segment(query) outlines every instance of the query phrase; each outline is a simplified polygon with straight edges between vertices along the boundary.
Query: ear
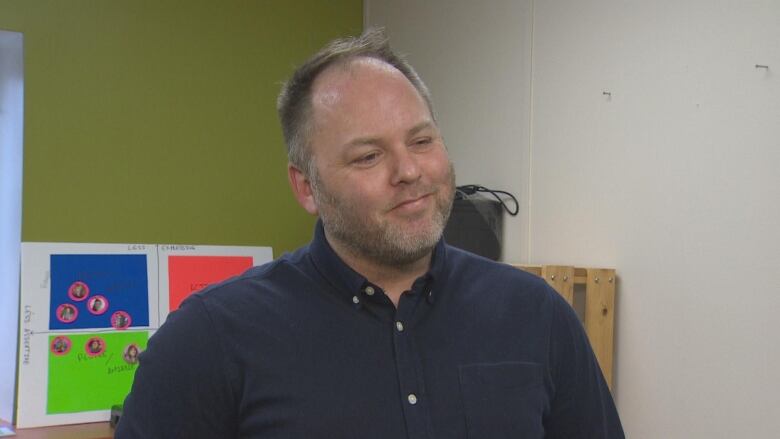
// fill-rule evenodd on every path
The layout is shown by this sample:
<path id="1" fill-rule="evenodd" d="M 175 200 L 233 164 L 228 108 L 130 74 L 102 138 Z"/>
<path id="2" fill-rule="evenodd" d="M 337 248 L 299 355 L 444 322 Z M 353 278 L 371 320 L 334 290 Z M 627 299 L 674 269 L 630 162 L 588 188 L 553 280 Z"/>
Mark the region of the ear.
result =
<path id="1" fill-rule="evenodd" d="M 312 191 L 310 182 L 303 172 L 292 164 L 288 162 L 288 178 L 294 195 L 299 204 L 309 213 L 313 215 L 318 215 L 318 210 Z"/>

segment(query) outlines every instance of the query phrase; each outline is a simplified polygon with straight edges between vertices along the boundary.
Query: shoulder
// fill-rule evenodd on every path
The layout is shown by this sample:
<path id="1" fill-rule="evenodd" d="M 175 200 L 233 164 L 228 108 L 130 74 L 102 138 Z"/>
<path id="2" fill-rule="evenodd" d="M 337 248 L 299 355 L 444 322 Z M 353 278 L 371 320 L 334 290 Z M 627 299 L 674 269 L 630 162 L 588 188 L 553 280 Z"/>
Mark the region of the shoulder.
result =
<path id="1" fill-rule="evenodd" d="M 486 276 L 492 276 L 509 279 L 513 281 L 531 285 L 536 284 L 547 285 L 540 277 L 503 262 L 498 262 L 469 252 L 452 246 L 447 245 L 447 259 L 449 267 L 452 272 L 464 272 L 471 276 L 479 274 Z"/>
<path id="2" fill-rule="evenodd" d="M 297 284 L 311 277 L 311 273 L 308 248 L 304 247 L 293 253 L 283 255 L 283 256 L 265 264 L 253 267 L 241 274 L 211 285 L 192 295 L 188 300 L 196 300 L 202 302 L 207 309 L 217 306 L 224 306 L 232 303 L 239 307 L 251 303 L 267 301 L 282 294 L 288 296 L 286 292 L 295 288 Z"/>
<path id="3" fill-rule="evenodd" d="M 292 253 L 288 253 L 270 262 L 250 268 L 243 273 L 207 287 L 200 291 L 198 294 L 207 298 L 216 294 L 222 294 L 229 291 L 238 290 L 251 284 L 252 285 L 277 282 L 284 282 L 288 280 L 288 276 L 306 271 L 309 260 L 309 256 L 308 245 Z"/>
<path id="4" fill-rule="evenodd" d="M 472 294 L 479 295 L 481 300 L 487 297 L 495 297 L 504 300 L 520 299 L 524 301 L 543 302 L 549 305 L 551 301 L 555 301 L 557 294 L 542 278 L 505 263 L 497 262 L 451 246 L 447 246 L 447 265 L 449 284 L 459 285 L 459 290 Z"/>
<path id="5" fill-rule="evenodd" d="M 246 331 L 248 327 L 260 321 L 271 324 L 282 318 L 288 311 L 299 308 L 306 298 L 304 293 L 312 290 L 313 273 L 307 251 L 305 247 L 295 252 L 288 254 L 268 263 L 251 268 L 239 275 L 209 286 L 187 297 L 177 310 L 171 312 L 162 327 L 167 327 L 172 325 L 189 328 L 196 326 L 212 332 L 219 337 L 229 337 L 237 331 Z"/>

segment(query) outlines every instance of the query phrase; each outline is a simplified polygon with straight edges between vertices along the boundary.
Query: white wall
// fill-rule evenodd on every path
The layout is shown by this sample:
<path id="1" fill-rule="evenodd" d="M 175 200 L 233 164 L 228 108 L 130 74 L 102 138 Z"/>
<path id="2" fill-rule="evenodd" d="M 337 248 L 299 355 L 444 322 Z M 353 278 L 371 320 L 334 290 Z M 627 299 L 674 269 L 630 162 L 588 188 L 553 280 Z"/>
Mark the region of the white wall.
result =
<path id="1" fill-rule="evenodd" d="M 22 34 L 13 32 L 0 31 L 0 419 L 12 420 L 14 398 L 18 321 L 19 267 L 21 228 L 22 139 L 23 101 Z"/>
<path id="2" fill-rule="evenodd" d="M 476 184 L 513 193 L 518 199 L 522 213 L 528 210 L 529 149 L 531 20 L 530 1 L 496 0 L 481 2 L 469 0 L 365 0 L 364 9 L 368 26 L 385 26 L 393 48 L 406 55 L 431 90 L 438 119 L 455 166 L 458 184 Z M 528 215 L 522 214 L 516 217 L 504 216 L 505 241 L 513 243 L 504 249 L 504 260 L 523 262 L 527 260 Z"/>
<path id="3" fill-rule="evenodd" d="M 549 0 L 535 3 L 533 103 L 531 257 L 540 263 L 564 260 L 577 264 L 616 266 L 620 274 L 617 337 L 616 387 L 620 410 L 628 432 L 635 438 L 776 438 L 780 429 L 780 338 L 775 331 L 780 302 L 780 109 L 780 6 L 776 0 L 754 1 L 657 0 L 652 2 Z M 769 64 L 770 70 L 755 69 L 755 64 Z M 611 101 L 601 94 L 605 89 L 612 93 Z"/>
<path id="4" fill-rule="evenodd" d="M 448 60 L 464 40 L 503 41 L 533 30 L 532 71 L 531 126 L 530 163 L 524 151 L 508 155 L 504 148 L 485 147 L 478 160 L 459 147 L 451 149 L 457 163 L 467 157 L 478 162 L 469 178 L 517 179 L 519 185 L 530 184 L 527 214 L 531 233 L 518 241 L 528 243 L 530 262 L 616 267 L 619 274 L 617 315 L 615 395 L 627 435 L 633 438 L 776 438 L 780 427 L 780 339 L 776 324 L 780 309 L 780 105 L 780 1 L 749 1 L 659 0 L 651 2 L 607 0 L 553 0 L 516 2 L 533 11 L 532 25 L 525 15 L 492 6 L 509 2 L 482 2 L 481 14 L 491 14 L 497 25 L 461 28 L 472 19 L 474 6 L 435 0 L 438 11 L 418 15 L 418 9 L 433 9 L 429 1 L 409 2 L 383 17 L 374 17 L 370 11 L 391 10 L 398 1 L 368 0 L 368 23 L 387 23 L 392 37 L 403 32 L 399 47 L 412 53 L 411 60 L 418 63 L 417 46 Z M 462 75 L 443 64 L 432 63 L 420 73 L 433 89 L 457 96 L 434 96 L 441 113 L 468 111 L 480 117 L 458 120 L 458 129 L 473 138 L 489 138 L 495 128 L 483 124 L 494 110 L 489 103 L 463 100 L 483 87 L 472 75 Z M 527 51 L 490 53 L 469 61 L 493 63 L 495 88 L 516 86 L 499 67 L 510 57 L 523 59 L 512 63 L 528 67 Z M 516 120 L 526 120 L 522 103 L 516 103 Z M 522 255 L 523 249 L 509 249 L 508 253 Z M 755 64 L 769 65 L 770 70 L 756 69 Z M 530 164 L 530 181 L 523 180 Z M 525 245 L 511 239 L 509 246 Z"/>

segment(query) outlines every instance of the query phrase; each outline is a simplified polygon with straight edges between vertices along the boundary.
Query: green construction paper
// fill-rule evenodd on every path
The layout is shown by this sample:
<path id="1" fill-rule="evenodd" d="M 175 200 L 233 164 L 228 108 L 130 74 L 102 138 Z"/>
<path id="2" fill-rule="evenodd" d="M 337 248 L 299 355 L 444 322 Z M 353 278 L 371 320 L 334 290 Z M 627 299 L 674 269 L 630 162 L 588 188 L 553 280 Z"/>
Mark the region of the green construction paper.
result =
<path id="1" fill-rule="evenodd" d="M 124 350 L 131 343 L 136 344 L 141 352 L 146 349 L 149 332 L 143 331 L 111 332 L 76 334 L 57 334 L 49 336 L 49 347 L 56 336 L 66 335 L 72 342 L 70 351 L 64 355 L 55 355 L 49 351 L 49 364 L 47 414 L 74 413 L 78 412 L 110 409 L 112 405 L 122 404 L 131 387 L 138 364 L 128 364 L 123 357 Z M 97 356 L 89 356 L 86 352 L 86 344 L 91 337 L 101 337 L 105 342 L 105 350 Z"/>

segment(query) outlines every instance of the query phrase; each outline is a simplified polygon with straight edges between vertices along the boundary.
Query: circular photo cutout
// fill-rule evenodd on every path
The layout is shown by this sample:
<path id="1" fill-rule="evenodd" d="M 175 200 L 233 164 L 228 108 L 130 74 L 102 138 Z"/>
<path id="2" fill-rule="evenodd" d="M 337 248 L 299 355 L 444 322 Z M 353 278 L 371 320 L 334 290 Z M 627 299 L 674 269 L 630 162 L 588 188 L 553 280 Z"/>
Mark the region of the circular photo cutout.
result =
<path id="1" fill-rule="evenodd" d="M 87 342 L 85 346 L 85 350 L 88 356 L 96 356 L 102 354 L 105 350 L 105 342 L 102 338 L 98 337 L 91 337 Z"/>
<path id="2" fill-rule="evenodd" d="M 100 315 L 104 313 L 108 310 L 108 300 L 104 296 L 100 295 L 92 296 L 87 303 L 87 308 L 89 312 L 95 315 Z"/>
<path id="3" fill-rule="evenodd" d="M 78 310 L 74 305 L 70 304 L 61 304 L 56 310 L 56 316 L 58 320 L 64 323 L 70 323 L 76 320 L 78 314 Z"/>
<path id="4" fill-rule="evenodd" d="M 56 336 L 52 341 L 50 347 L 50 351 L 55 355 L 63 355 L 67 354 L 70 350 L 72 345 L 71 340 L 66 336 Z"/>
<path id="5" fill-rule="evenodd" d="M 82 301 L 88 297 L 89 293 L 89 289 L 88 285 L 80 281 L 76 281 L 69 286 L 68 293 L 69 298 L 75 301 Z"/>
<path id="6" fill-rule="evenodd" d="M 140 352 L 139 347 L 135 344 L 129 344 L 125 349 L 123 353 L 123 360 L 129 364 L 138 364 L 138 356 Z"/>
<path id="7" fill-rule="evenodd" d="M 127 312 L 123 311 L 118 311 L 113 313 L 111 317 L 111 325 L 115 328 L 121 330 L 127 329 L 131 323 L 131 317 Z"/>

